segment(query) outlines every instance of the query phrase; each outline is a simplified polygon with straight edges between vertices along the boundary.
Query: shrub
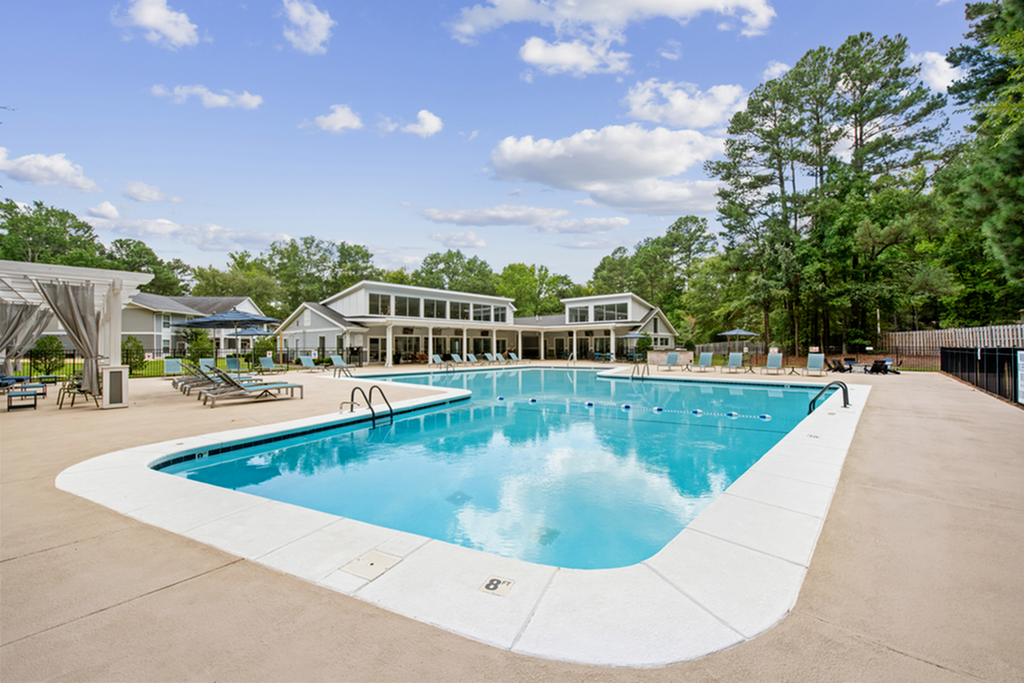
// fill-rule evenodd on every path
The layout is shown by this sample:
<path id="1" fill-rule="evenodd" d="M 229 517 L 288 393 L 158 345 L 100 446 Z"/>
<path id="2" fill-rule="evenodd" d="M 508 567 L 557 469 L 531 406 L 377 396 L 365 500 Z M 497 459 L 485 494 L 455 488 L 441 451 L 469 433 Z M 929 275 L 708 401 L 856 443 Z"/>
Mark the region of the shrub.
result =
<path id="1" fill-rule="evenodd" d="M 635 352 L 643 358 L 646 358 L 646 354 L 653 346 L 653 342 L 650 336 L 644 333 L 644 337 L 636 341 Z"/>
<path id="2" fill-rule="evenodd" d="M 56 336 L 47 335 L 40 338 L 29 353 L 29 357 L 37 374 L 55 374 L 65 366 L 65 352 L 62 344 Z"/>
<path id="3" fill-rule="evenodd" d="M 198 365 L 201 359 L 213 357 L 215 352 L 213 341 L 203 329 L 188 328 L 184 335 L 187 345 L 187 349 L 186 356 L 190 362 Z"/>
<path id="4" fill-rule="evenodd" d="M 146 366 L 145 350 L 140 340 L 130 334 L 121 344 L 121 363 L 129 367 L 130 375 L 135 375 L 144 374 Z"/>

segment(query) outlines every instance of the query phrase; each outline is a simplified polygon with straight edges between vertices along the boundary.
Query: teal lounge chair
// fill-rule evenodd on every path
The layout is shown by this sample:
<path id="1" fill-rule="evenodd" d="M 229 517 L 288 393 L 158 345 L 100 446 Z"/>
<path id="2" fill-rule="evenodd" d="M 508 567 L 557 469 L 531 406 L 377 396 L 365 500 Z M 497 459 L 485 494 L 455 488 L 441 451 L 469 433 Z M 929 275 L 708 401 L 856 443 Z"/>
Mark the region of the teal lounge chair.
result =
<path id="1" fill-rule="evenodd" d="M 260 366 L 256 371 L 261 374 L 267 373 L 271 374 L 281 372 L 279 373 L 287 372 L 288 368 L 285 366 L 279 366 L 275 365 L 272 358 L 265 356 L 259 357 Z"/>
<path id="2" fill-rule="evenodd" d="M 303 367 L 311 372 L 318 369 L 311 356 L 300 356 L 299 359 Z"/>
<path id="3" fill-rule="evenodd" d="M 449 355 L 453 356 L 452 357 L 452 362 L 456 365 L 463 365 L 467 363 L 463 360 L 459 354 L 454 353 Z"/>
<path id="4" fill-rule="evenodd" d="M 181 364 L 181 359 L 173 358 L 164 359 L 164 376 L 173 375 L 179 375 L 183 372 Z"/>
<path id="5" fill-rule="evenodd" d="M 729 355 L 728 363 L 720 368 L 722 372 L 737 372 L 743 369 L 743 352 L 731 352 Z"/>
<path id="6" fill-rule="evenodd" d="M 661 364 L 657 364 L 657 368 L 666 367 L 671 371 L 673 368 L 678 367 L 678 352 L 669 352 L 667 355 L 666 362 Z"/>
<path id="7" fill-rule="evenodd" d="M 211 358 L 201 358 L 200 360 L 199 367 L 204 371 L 212 371 L 212 369 L 216 367 L 216 363 L 215 359 Z"/>
<path id="8" fill-rule="evenodd" d="M 210 408 L 215 407 L 217 399 L 238 398 L 249 398 L 253 399 L 268 398 L 279 398 L 282 391 L 287 390 L 290 397 L 294 397 L 294 389 L 300 389 L 300 399 L 304 398 L 304 387 L 300 384 L 281 382 L 259 382 L 244 384 L 236 381 L 234 377 L 222 370 L 217 369 L 216 374 L 222 383 L 216 387 L 204 389 L 200 392 L 204 406 L 209 400 Z"/>
<path id="9" fill-rule="evenodd" d="M 530 362 L 526 359 L 520 359 L 515 352 L 508 352 L 508 355 L 511 362 L 516 363 L 527 363 Z"/>
<path id="10" fill-rule="evenodd" d="M 699 358 L 698 364 L 690 364 L 687 368 L 687 370 L 697 370 L 703 372 L 712 369 L 713 359 L 714 353 L 702 352 Z"/>
<path id="11" fill-rule="evenodd" d="M 467 352 L 466 357 L 467 362 L 475 364 L 483 364 L 483 361 L 478 360 L 475 355 L 476 354 L 468 353 Z"/>
<path id="12" fill-rule="evenodd" d="M 820 353 L 813 353 L 808 356 L 807 366 L 803 370 L 803 374 L 809 374 L 815 372 L 821 375 L 826 375 L 826 370 L 824 366 L 824 354 Z"/>
<path id="13" fill-rule="evenodd" d="M 226 367 L 229 372 L 233 372 L 238 373 L 242 372 L 243 368 L 241 359 L 237 357 L 230 357 L 226 359 Z"/>
<path id="14" fill-rule="evenodd" d="M 761 367 L 761 374 L 769 373 L 780 374 L 784 370 L 782 366 L 782 353 L 769 353 L 766 365 Z"/>
<path id="15" fill-rule="evenodd" d="M 334 377 L 338 378 L 341 374 L 347 377 L 352 377 L 350 365 L 346 363 L 340 355 L 331 355 L 330 358 L 332 364 Z"/>
<path id="16" fill-rule="evenodd" d="M 510 364 L 514 361 L 504 358 L 502 354 L 498 353 L 499 354 L 495 354 L 496 361 L 502 364 Z"/>
<path id="17" fill-rule="evenodd" d="M 498 362 L 494 355 L 490 353 L 485 353 L 484 355 L 486 359 L 487 364 L 491 364 L 496 363 Z"/>

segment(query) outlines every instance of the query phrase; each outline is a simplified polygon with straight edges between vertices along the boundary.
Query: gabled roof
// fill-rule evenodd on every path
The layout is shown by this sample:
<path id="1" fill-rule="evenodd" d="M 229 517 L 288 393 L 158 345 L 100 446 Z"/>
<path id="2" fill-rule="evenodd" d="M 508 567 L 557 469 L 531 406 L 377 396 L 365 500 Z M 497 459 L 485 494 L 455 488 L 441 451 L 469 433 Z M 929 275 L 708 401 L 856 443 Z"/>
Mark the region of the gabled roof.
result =
<path id="1" fill-rule="evenodd" d="M 130 299 L 130 304 L 156 312 L 165 313 L 176 313 L 201 317 L 205 315 L 204 313 L 175 300 L 175 298 L 166 296 L 139 292 Z"/>
<path id="2" fill-rule="evenodd" d="M 210 315 L 229 311 L 245 301 L 250 297 L 212 297 L 190 296 L 175 296 L 173 297 L 166 297 L 197 311 L 204 315 Z"/>
<path id="3" fill-rule="evenodd" d="M 362 324 L 348 319 L 344 316 L 336 311 L 316 302 L 304 302 L 283 320 L 280 324 L 278 329 L 282 330 L 292 323 L 302 310 L 307 309 L 315 312 L 327 320 L 336 324 L 341 328 L 350 329 L 366 329 Z"/>

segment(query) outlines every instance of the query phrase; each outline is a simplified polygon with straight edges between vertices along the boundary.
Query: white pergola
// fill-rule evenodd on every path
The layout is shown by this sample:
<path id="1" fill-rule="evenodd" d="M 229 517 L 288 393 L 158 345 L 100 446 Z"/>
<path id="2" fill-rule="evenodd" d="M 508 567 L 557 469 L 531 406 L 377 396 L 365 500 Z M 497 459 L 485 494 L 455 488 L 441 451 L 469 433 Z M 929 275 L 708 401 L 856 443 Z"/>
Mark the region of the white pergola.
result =
<path id="1" fill-rule="evenodd" d="M 135 295 L 140 287 L 154 278 L 153 274 L 113 270 L 0 260 L 0 300 L 12 303 L 40 304 L 49 309 L 49 305 L 40 292 L 37 283 L 66 283 L 74 285 L 93 285 L 95 289 L 95 308 L 100 313 L 99 338 L 99 355 L 105 359 L 100 365 L 120 365 L 121 315 L 123 307 L 130 297 Z"/>

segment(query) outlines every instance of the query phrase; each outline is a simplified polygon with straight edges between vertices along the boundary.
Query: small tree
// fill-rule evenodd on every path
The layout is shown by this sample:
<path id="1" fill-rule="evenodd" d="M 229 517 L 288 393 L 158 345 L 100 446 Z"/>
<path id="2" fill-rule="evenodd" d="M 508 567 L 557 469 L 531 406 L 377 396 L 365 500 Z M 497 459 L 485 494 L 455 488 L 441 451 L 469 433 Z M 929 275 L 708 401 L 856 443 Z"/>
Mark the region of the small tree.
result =
<path id="1" fill-rule="evenodd" d="M 183 335 L 187 345 L 186 357 L 193 363 L 198 364 L 202 358 L 208 358 L 214 356 L 214 348 L 213 341 L 203 329 L 187 328 Z"/>
<path id="2" fill-rule="evenodd" d="M 29 357 L 32 362 L 37 374 L 55 374 L 65 366 L 65 352 L 62 344 L 56 336 L 47 335 L 40 338 L 29 353 Z"/>
<path id="3" fill-rule="evenodd" d="M 635 348 L 635 353 L 645 359 L 647 353 L 653 346 L 653 341 L 649 334 L 643 333 L 643 338 L 637 340 Z"/>
<path id="4" fill-rule="evenodd" d="M 139 375 L 144 373 L 146 365 L 145 350 L 140 340 L 133 336 L 129 335 L 126 339 L 122 341 L 121 348 L 122 364 L 128 366 L 130 371 L 130 375 Z"/>
<path id="5" fill-rule="evenodd" d="M 276 351 L 277 345 L 277 340 L 275 336 L 264 336 L 257 339 L 253 342 L 254 352 L 256 356 L 265 356 L 267 352 L 271 352 Z"/>

